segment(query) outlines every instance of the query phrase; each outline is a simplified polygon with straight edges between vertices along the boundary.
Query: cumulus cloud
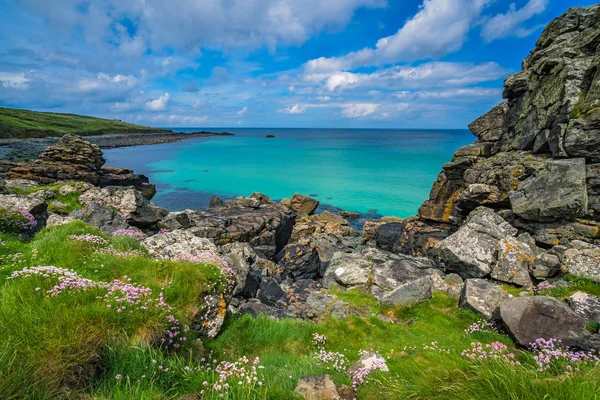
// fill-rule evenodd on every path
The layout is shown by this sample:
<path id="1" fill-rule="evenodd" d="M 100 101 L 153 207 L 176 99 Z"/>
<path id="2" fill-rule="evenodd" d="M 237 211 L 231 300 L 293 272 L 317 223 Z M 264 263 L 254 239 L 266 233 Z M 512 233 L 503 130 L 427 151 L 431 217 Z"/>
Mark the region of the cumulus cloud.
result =
<path id="1" fill-rule="evenodd" d="M 357 9 L 365 7 L 383 7 L 388 3 L 384 0 L 258 0 L 212 0 L 208 1 L 186 0 L 177 1 L 177 6 L 162 0 L 129 1 L 115 0 L 88 0 L 85 7 L 81 7 L 81 0 L 62 0 L 59 8 L 45 0 L 24 0 L 20 2 L 43 16 L 59 29 L 81 28 L 89 42 L 103 41 L 117 45 L 129 53 L 139 54 L 148 47 L 159 49 L 166 47 L 184 49 L 218 46 L 228 48 L 266 45 L 273 48 L 279 44 L 301 45 L 312 35 L 328 27 L 344 27 Z"/>
<path id="2" fill-rule="evenodd" d="M 161 96 L 157 99 L 149 101 L 146 104 L 146 109 L 152 111 L 162 111 L 166 109 L 169 101 L 171 98 L 170 94 L 168 92 Z"/>
<path id="3" fill-rule="evenodd" d="M 378 104 L 362 103 L 357 104 L 348 104 L 342 106 L 342 115 L 346 118 L 363 118 L 371 115 L 375 113 L 379 106 Z"/>
<path id="4" fill-rule="evenodd" d="M 369 66 L 436 58 L 452 53 L 460 49 L 467 38 L 467 34 L 479 18 L 484 7 L 493 0 L 425 0 L 417 14 L 403 25 L 394 35 L 379 39 L 374 48 L 367 48 L 339 57 L 313 59 L 306 63 L 305 68 L 309 73 L 329 72 L 343 70 L 350 70 L 365 66 Z"/>
<path id="5" fill-rule="evenodd" d="M 237 115 L 241 116 L 245 115 L 248 110 L 248 107 L 244 107 L 238 111 L 237 114 Z"/>
<path id="6" fill-rule="evenodd" d="M 293 106 L 285 108 L 278 110 L 278 112 L 286 114 L 302 114 L 306 112 L 307 107 L 304 105 L 298 104 L 293 105 Z"/>
<path id="7" fill-rule="evenodd" d="M 390 89 L 396 89 L 435 87 L 469 85 L 501 79 L 511 71 L 493 62 L 478 64 L 454 62 L 431 62 L 415 66 L 397 66 L 379 69 L 371 73 L 336 72 L 328 73 L 304 74 L 303 77 L 306 82 L 322 85 L 325 90 L 331 92 L 363 87 Z"/>
<path id="8" fill-rule="evenodd" d="M 487 20 L 482 27 L 481 34 L 485 41 L 490 42 L 494 40 L 510 36 L 524 37 L 529 35 L 539 28 L 539 26 L 535 26 L 531 28 L 526 28 L 521 25 L 535 16 L 545 11 L 550 0 L 529 0 L 527 4 L 522 8 L 518 10 L 513 2 L 509 7 L 509 10 L 503 14 L 499 14 Z"/>
<path id="9" fill-rule="evenodd" d="M 15 89 L 21 89 L 21 90 L 29 88 L 29 84 L 31 80 L 23 73 L 16 73 L 0 72 L 0 82 L 4 88 Z"/>

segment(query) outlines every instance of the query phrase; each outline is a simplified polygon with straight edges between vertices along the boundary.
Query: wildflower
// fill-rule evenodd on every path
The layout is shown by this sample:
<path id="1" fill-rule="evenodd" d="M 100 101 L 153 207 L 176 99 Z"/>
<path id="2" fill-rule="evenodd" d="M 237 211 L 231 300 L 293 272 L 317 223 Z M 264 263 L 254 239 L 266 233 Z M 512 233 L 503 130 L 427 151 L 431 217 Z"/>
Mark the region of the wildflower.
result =
<path id="1" fill-rule="evenodd" d="M 119 229 L 112 232 L 112 236 L 125 236 L 134 238 L 139 240 L 144 239 L 145 235 L 141 232 L 137 230 L 131 229 Z"/>
<path id="2" fill-rule="evenodd" d="M 117 374 L 115 377 L 116 380 L 119 380 L 123 377 L 122 376 L 121 374 Z"/>

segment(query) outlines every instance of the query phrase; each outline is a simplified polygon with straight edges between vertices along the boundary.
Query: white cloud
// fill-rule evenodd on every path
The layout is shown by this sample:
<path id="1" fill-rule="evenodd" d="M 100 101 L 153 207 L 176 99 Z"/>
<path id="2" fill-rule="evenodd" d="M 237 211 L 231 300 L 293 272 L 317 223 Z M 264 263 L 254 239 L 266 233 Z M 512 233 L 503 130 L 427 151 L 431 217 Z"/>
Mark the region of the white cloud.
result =
<path id="1" fill-rule="evenodd" d="M 104 73 L 99 73 L 95 78 L 86 77 L 80 78 L 75 87 L 76 91 L 84 93 L 92 93 L 104 91 L 113 88 L 122 87 L 120 88 L 129 89 L 135 87 L 139 81 L 134 75 L 116 75 L 112 76 Z"/>
<path id="2" fill-rule="evenodd" d="M 461 49 L 469 31 L 475 24 L 485 6 L 493 0 L 424 0 L 419 12 L 393 35 L 379 39 L 376 44 L 375 48 L 365 48 L 341 57 L 321 58 L 311 60 L 304 66 L 308 73 L 314 73 L 356 69 L 363 66 L 369 66 L 436 58 L 449 54 Z"/>
<path id="3" fill-rule="evenodd" d="M 321 84 L 325 90 L 332 92 L 362 87 L 376 88 L 397 90 L 402 89 L 469 85 L 501 79 L 511 71 L 493 62 L 479 64 L 448 62 L 429 62 L 415 67 L 409 66 L 396 66 L 377 70 L 371 73 L 363 73 L 341 72 L 310 74 L 302 75 L 305 81 L 312 84 Z"/>
<path id="4" fill-rule="evenodd" d="M 307 107 L 303 105 L 299 104 L 298 104 L 293 105 L 293 106 L 278 110 L 278 112 L 286 114 L 302 114 L 306 112 Z"/>
<path id="5" fill-rule="evenodd" d="M 3 87 L 11 89 L 29 89 L 29 84 L 31 80 L 23 73 L 16 73 L 0 72 L 0 82 Z"/>
<path id="6" fill-rule="evenodd" d="M 538 29 L 538 25 L 532 28 L 525 28 L 520 25 L 537 15 L 545 11 L 549 2 L 548 0 L 529 0 L 527 4 L 517 11 L 514 2 L 509 6 L 509 10 L 504 14 L 499 14 L 486 21 L 482 27 L 481 36 L 488 42 L 498 39 L 510 36 L 524 37 L 529 35 Z"/>
<path id="7" fill-rule="evenodd" d="M 408 91 L 401 91 L 393 94 L 394 97 L 401 100 L 423 100 L 427 99 L 436 100 L 444 100 L 446 99 L 454 101 L 459 100 L 471 100 L 474 98 L 496 98 L 500 99 L 502 91 L 502 88 L 486 88 L 477 87 L 473 88 L 460 88 L 436 91 L 418 91 L 414 92 Z"/>
<path id="8" fill-rule="evenodd" d="M 242 116 L 248 111 L 248 107 L 244 106 L 246 107 L 244 107 L 237 112 L 237 115 Z"/>
<path id="9" fill-rule="evenodd" d="M 171 48 L 186 49 L 218 46 L 228 48 L 268 45 L 271 49 L 280 44 L 300 45 L 313 35 L 326 28 L 338 28 L 347 25 L 356 9 L 363 8 L 386 7 L 386 0 L 208 0 L 180 0 L 175 7 L 172 2 L 160 0 L 131 1 L 113 0 L 89 0 L 82 9 L 80 0 L 62 0 L 59 8 L 45 0 L 22 0 L 30 9 L 42 15 L 58 29 L 67 30 L 77 27 L 82 29 L 88 42 L 95 43 L 102 41 L 115 44 L 128 54 L 141 54 L 148 46 L 154 49 Z M 127 25 L 124 20 L 136 21 Z M 131 25 L 135 25 L 135 31 L 131 32 Z"/>
<path id="10" fill-rule="evenodd" d="M 342 106 L 342 115 L 346 118 L 363 118 L 371 115 L 375 113 L 379 106 L 378 104 L 362 103 L 357 104 L 348 104 Z"/>
<path id="11" fill-rule="evenodd" d="M 168 92 L 161 96 L 157 99 L 149 101 L 146 104 L 146 109 L 147 109 L 151 111 L 160 111 L 165 110 L 171 97 L 169 93 Z"/>

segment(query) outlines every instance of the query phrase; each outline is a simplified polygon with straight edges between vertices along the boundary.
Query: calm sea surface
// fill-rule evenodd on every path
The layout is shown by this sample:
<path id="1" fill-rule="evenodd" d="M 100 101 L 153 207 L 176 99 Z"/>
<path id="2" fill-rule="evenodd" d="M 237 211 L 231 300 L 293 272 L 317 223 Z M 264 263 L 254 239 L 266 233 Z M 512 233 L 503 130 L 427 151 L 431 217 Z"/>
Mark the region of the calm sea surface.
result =
<path id="1" fill-rule="evenodd" d="M 334 207 L 362 213 L 366 216 L 391 215 L 406 217 L 416 214 L 419 206 L 428 196 L 430 188 L 443 164 L 449 161 L 457 148 L 473 141 L 474 137 L 466 130 L 272 129 L 248 129 L 170 128 L 183 133 L 204 130 L 233 132 L 236 136 L 200 138 L 176 143 L 105 150 L 107 165 L 128 168 L 147 175 L 159 190 L 153 201 L 162 207 L 172 211 L 188 208 L 206 208 L 212 195 L 224 198 L 250 194 L 257 191 L 276 199 L 288 197 L 295 193 L 310 195 L 321 201 L 323 208 Z M 266 134 L 276 135 L 276 139 L 265 139 Z"/>

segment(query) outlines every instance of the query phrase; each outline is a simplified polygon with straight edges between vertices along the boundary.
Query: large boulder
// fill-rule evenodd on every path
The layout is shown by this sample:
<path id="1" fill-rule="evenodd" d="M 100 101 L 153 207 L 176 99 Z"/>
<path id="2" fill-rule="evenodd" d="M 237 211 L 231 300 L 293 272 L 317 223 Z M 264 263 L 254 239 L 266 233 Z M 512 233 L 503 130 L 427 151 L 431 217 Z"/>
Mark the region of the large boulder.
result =
<path id="1" fill-rule="evenodd" d="M 94 203 L 82 209 L 74 210 L 69 216 L 70 220 L 77 219 L 100 229 L 105 234 L 109 235 L 118 230 L 131 228 L 130 227 L 122 216 L 112 209 L 108 207 L 105 207 L 95 203 Z"/>
<path id="2" fill-rule="evenodd" d="M 86 207 L 95 204 L 117 210 L 128 224 L 141 228 L 147 228 L 155 226 L 159 220 L 168 214 L 166 211 L 158 207 L 145 198 L 139 191 L 132 187 L 121 187 L 112 186 L 101 188 L 95 188 L 88 190 L 79 197 L 79 201 Z"/>
<path id="3" fill-rule="evenodd" d="M 27 230 L 31 231 L 43 226 L 48 216 L 47 209 L 47 204 L 44 198 L 40 196 L 36 196 L 35 193 L 30 195 L 26 196 L 14 194 L 0 194 L 0 213 L 15 214 L 22 215 L 23 222 L 22 226 L 23 230 Z M 2 230 L 3 226 L 0 226 L 0 230 Z"/>
<path id="4" fill-rule="evenodd" d="M 142 243 L 152 257 L 160 259 L 179 260 L 192 260 L 196 257 L 201 257 L 207 253 L 216 254 L 217 250 L 216 246 L 207 239 L 200 238 L 185 230 L 177 230 L 162 232 L 145 238 Z"/>
<path id="5" fill-rule="evenodd" d="M 358 237 L 359 233 L 350 226 L 348 221 L 339 215 L 334 214 L 326 210 L 317 215 L 299 215 L 293 230 L 292 237 L 299 238 L 309 236 L 316 238 L 329 238 L 337 240 L 342 240 L 348 237 Z"/>
<path id="6" fill-rule="evenodd" d="M 498 252 L 499 241 L 516 235 L 518 231 L 492 210 L 481 206 L 470 214 L 466 223 L 456 232 L 437 244 L 435 248 L 437 254 L 449 271 L 456 272 L 464 278 L 483 277 L 490 273 Z"/>
<path id="7" fill-rule="evenodd" d="M 325 273 L 323 280 L 323 286 L 328 287 L 333 287 L 337 286 L 346 287 L 365 286 L 369 281 L 372 271 L 373 263 L 369 256 L 358 252 L 351 253 L 341 252 L 335 252 L 333 257 Z"/>
<path id="8" fill-rule="evenodd" d="M 519 184 L 515 191 L 510 192 L 510 201 L 513 212 L 520 217 L 528 220 L 545 221 L 566 218 L 581 217 L 586 215 L 588 211 L 588 201 L 586 185 L 586 174 L 585 159 L 558 160 L 544 163 L 545 168 L 541 169 Z"/>
<path id="9" fill-rule="evenodd" d="M 530 297 L 518 297 L 506 299 L 500 303 L 499 316 L 507 331 L 515 340 L 519 344 L 523 346 L 529 346 L 539 338 L 560 340 L 563 345 L 567 347 L 589 349 L 590 345 L 588 338 L 589 334 L 585 331 L 585 320 L 556 298 L 544 296 L 534 296 Z"/>
<path id="10" fill-rule="evenodd" d="M 375 258 L 372 275 L 373 279 L 372 294 L 385 305 L 408 305 L 432 298 L 433 278 L 432 280 L 433 270 L 430 269 L 430 264 L 428 260 L 404 255 L 394 255 L 390 254 L 387 260 L 382 260 L 378 257 Z"/>
<path id="11" fill-rule="evenodd" d="M 600 283 L 600 248 L 599 246 L 579 241 L 572 242 L 573 247 L 564 252 L 563 262 L 568 272 L 572 274 L 592 280 L 592 281 Z"/>
<path id="12" fill-rule="evenodd" d="M 236 285 L 233 290 L 233 295 L 243 294 L 248 295 L 255 293 L 258 288 L 256 283 L 260 284 L 260 280 L 255 279 L 259 272 L 254 270 L 255 274 L 250 274 L 260 256 L 251 246 L 246 243 L 231 243 L 219 247 L 219 252 L 224 259 L 228 262 L 228 264 L 236 278 Z M 207 241 L 209 239 L 202 239 L 195 237 L 200 240 Z M 190 233 L 190 235 L 195 236 Z"/>
<path id="13" fill-rule="evenodd" d="M 491 318 L 503 299 L 507 297 L 507 295 L 501 285 L 495 284 L 486 280 L 474 278 L 465 280 L 459 299 L 459 307 L 470 309 L 482 315 L 487 318 Z"/>
<path id="14" fill-rule="evenodd" d="M 294 280 L 299 279 L 313 279 L 318 277 L 321 266 L 321 262 L 317 246 L 310 239 L 302 238 L 295 242 L 291 243 L 284 247 L 280 253 L 276 257 L 280 270 L 280 279 L 290 278 Z"/>
<path id="15" fill-rule="evenodd" d="M 183 212 L 186 216 L 178 215 L 179 220 L 185 220 L 189 225 L 188 230 L 197 236 L 210 239 L 217 245 L 221 245 L 234 242 L 245 242 L 271 260 L 289 241 L 295 220 L 296 214 L 288 208 L 275 203 L 263 195 L 254 194 L 250 197 L 240 198 L 226 201 L 221 208 L 205 210 L 187 210 Z M 171 215 L 166 218 L 176 225 Z"/>
<path id="16" fill-rule="evenodd" d="M 308 376 L 300 378 L 294 392 L 295 396 L 304 400 L 339 400 L 340 398 L 335 384 L 329 375 L 325 375 L 321 376 Z"/>
<path id="17" fill-rule="evenodd" d="M 392 251 L 396 242 L 400 239 L 403 231 L 404 225 L 402 222 L 392 222 L 390 223 L 385 223 L 380 226 L 377 232 L 376 243 L 377 248 L 387 251 Z"/>
<path id="18" fill-rule="evenodd" d="M 363 241 L 366 243 L 373 242 L 377 240 L 378 234 L 381 227 L 389 223 L 395 224 L 396 223 L 402 223 L 403 221 L 401 218 L 388 216 L 382 218 L 378 220 L 366 220 L 363 226 L 362 233 Z"/>

